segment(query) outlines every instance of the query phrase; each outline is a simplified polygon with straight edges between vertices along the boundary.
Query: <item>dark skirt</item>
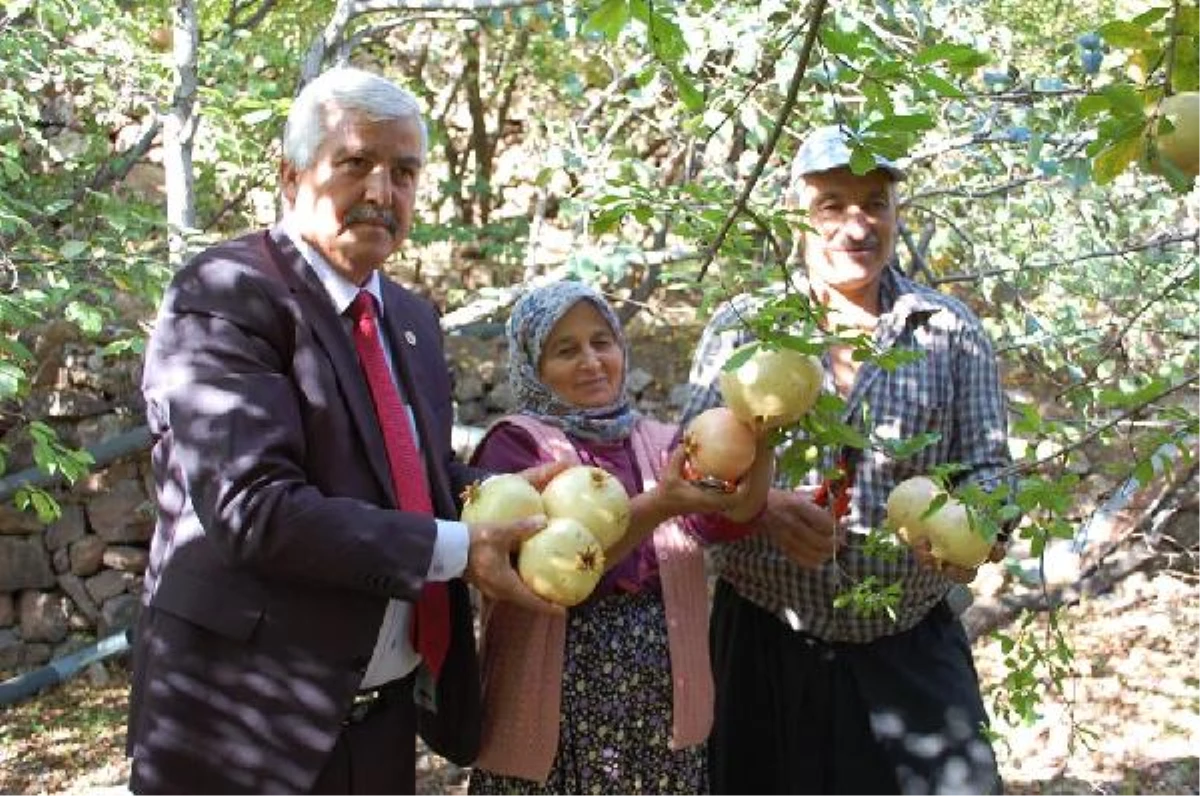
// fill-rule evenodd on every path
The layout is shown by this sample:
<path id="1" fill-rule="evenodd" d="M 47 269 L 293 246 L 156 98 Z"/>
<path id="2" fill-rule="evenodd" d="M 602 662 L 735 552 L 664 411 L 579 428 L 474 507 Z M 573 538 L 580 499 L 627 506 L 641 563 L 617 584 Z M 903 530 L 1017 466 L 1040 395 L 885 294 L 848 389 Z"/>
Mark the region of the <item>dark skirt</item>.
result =
<path id="1" fill-rule="evenodd" d="M 828 643 L 792 630 L 775 616 L 739 596 L 729 584 L 719 580 L 714 598 L 711 640 L 716 691 L 715 719 L 709 745 L 711 786 L 714 793 L 979 794 L 1002 793 L 995 757 L 986 732 L 987 719 L 969 645 L 960 622 L 942 602 L 911 629 L 864 644 Z"/>
<path id="2" fill-rule="evenodd" d="M 549 778 L 544 786 L 529 780 L 495 775 L 477 768 L 470 777 L 469 792 L 473 794 L 573 794 L 706 793 L 706 758 L 703 744 L 675 752 L 669 748 L 672 714 L 672 685 L 664 608 L 660 592 L 644 592 L 605 597 L 570 610 L 566 635 L 559 745 Z"/>

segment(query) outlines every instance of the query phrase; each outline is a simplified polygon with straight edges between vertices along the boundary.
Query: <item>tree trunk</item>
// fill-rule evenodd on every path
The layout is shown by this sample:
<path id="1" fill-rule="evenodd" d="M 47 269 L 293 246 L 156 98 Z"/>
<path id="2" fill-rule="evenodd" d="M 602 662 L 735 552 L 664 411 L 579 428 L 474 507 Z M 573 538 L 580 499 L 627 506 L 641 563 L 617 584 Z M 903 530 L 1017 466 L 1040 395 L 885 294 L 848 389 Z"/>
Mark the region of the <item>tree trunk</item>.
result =
<path id="1" fill-rule="evenodd" d="M 199 23 L 194 0 L 177 0 L 173 33 L 173 50 L 176 72 L 176 85 L 170 110 L 164 122 L 164 175 L 167 198 L 168 256 L 172 267 L 177 268 L 188 258 L 188 232 L 195 228 L 195 204 L 192 153 L 198 121 L 195 115 L 195 100 L 198 84 L 196 67 L 199 38 Z"/>

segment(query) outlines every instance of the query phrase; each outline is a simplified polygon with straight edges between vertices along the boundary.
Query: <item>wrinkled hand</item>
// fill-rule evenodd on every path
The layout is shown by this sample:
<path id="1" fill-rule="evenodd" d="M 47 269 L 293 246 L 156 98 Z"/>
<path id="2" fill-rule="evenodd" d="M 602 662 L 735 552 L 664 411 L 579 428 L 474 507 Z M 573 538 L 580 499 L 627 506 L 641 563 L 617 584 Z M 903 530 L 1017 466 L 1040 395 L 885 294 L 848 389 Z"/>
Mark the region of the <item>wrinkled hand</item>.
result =
<path id="1" fill-rule="evenodd" d="M 565 615 L 563 607 L 540 598 L 525 585 L 513 565 L 514 555 L 524 541 L 545 527 L 546 518 L 540 515 L 505 524 L 479 523 L 469 525 L 470 545 L 464 578 L 489 599 L 509 601 L 527 609 L 555 615 Z"/>
<path id="2" fill-rule="evenodd" d="M 735 522 L 744 523 L 756 517 L 763 509 L 767 501 L 775 473 L 775 463 L 774 450 L 765 434 L 759 437 L 754 460 L 750 469 L 742 478 L 733 494 L 734 502 L 723 511 L 726 517 Z"/>
<path id="3" fill-rule="evenodd" d="M 844 540 L 844 531 L 840 530 L 829 510 L 815 503 L 811 495 L 812 490 L 789 490 L 771 489 L 768 495 L 766 511 L 761 521 L 762 532 L 787 556 L 802 567 L 816 568 L 830 560 Z"/>
<path id="4" fill-rule="evenodd" d="M 569 462 L 562 460 L 557 460 L 524 469 L 518 473 L 540 492 L 544 489 L 547 484 L 557 475 L 570 466 Z"/>
<path id="5" fill-rule="evenodd" d="M 750 471 L 732 491 L 701 486 L 685 477 L 686 452 L 680 445 L 671 452 L 661 473 L 653 495 L 658 513 L 664 518 L 686 514 L 722 513 L 736 522 L 743 522 L 755 516 L 761 510 L 773 471 L 773 458 L 768 451 L 761 464 L 757 458 Z"/>
<path id="6" fill-rule="evenodd" d="M 945 561 L 933 555 L 930 541 L 927 537 L 910 544 L 918 564 L 923 567 L 937 571 L 952 581 L 965 585 L 970 584 L 978 574 L 978 567 L 971 568 L 961 567 Z M 1003 560 L 1007 552 L 1007 543 L 997 541 L 992 547 L 985 563 L 995 563 Z"/>

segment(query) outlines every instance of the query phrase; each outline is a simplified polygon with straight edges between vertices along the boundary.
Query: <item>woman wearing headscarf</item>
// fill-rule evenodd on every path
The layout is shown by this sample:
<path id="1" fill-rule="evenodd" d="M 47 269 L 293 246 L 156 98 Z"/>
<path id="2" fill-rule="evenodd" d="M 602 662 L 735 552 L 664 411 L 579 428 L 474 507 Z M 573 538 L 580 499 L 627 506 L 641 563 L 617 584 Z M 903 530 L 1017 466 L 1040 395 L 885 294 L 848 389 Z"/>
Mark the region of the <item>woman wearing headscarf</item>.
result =
<path id="1" fill-rule="evenodd" d="M 619 320 L 603 296 L 582 283 L 566 281 L 540 287 L 521 297 L 508 320 L 509 375 L 518 411 L 494 423 L 477 448 L 472 462 L 485 469 L 510 472 L 555 459 L 597 466 L 616 476 L 631 497 L 631 519 L 625 536 L 605 552 L 607 571 L 590 598 L 568 610 L 566 618 L 543 616 L 503 603 L 485 603 L 482 615 L 482 665 L 485 715 L 481 751 L 469 785 L 470 793 L 703 793 L 707 787 L 705 745 L 712 718 L 712 687 L 707 638 L 708 602 L 702 545 L 746 535 L 764 504 L 773 469 L 766 441 L 761 442 L 753 468 L 730 495 L 701 488 L 683 478 L 683 450 L 671 448 L 677 428 L 637 414 L 627 393 L 628 345 Z"/>

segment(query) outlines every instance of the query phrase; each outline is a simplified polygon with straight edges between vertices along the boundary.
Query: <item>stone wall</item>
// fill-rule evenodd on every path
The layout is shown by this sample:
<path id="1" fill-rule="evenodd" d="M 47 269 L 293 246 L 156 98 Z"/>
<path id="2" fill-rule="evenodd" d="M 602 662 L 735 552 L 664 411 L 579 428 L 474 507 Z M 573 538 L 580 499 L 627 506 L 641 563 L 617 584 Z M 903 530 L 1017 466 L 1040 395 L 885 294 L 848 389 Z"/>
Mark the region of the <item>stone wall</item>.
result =
<path id="1" fill-rule="evenodd" d="M 30 669 L 129 625 L 135 616 L 153 523 L 153 507 L 148 489 L 146 451 L 136 451 L 91 472 L 71 486 L 46 487 L 61 507 L 61 517 L 45 525 L 31 511 L 18 511 L 10 498 L 0 505 L 0 673 Z M 23 416 L 47 422 L 68 446 L 90 448 L 141 424 L 142 409 L 136 389 L 140 366 L 135 356 L 103 357 L 96 344 L 82 342 L 73 324 L 55 320 L 26 331 L 24 342 L 37 358 L 31 393 L 24 403 Z M 0 441 L 9 449 L 6 478 L 33 467 L 32 452 L 15 427 L 0 428 Z"/>
<path id="2" fill-rule="evenodd" d="M 33 668 L 131 625 L 136 618 L 154 522 L 153 488 L 147 450 L 136 450 L 92 472 L 72 486 L 49 490 L 62 505 L 62 517 L 45 525 L 33 513 L 18 511 L 9 500 L 0 506 L 0 678 Z M 112 360 L 103 358 L 52 323 L 31 341 L 40 354 L 34 394 L 26 401 L 28 416 L 45 418 L 68 444 L 88 448 L 142 424 L 142 406 L 136 387 L 141 372 L 137 359 Z M 447 338 L 447 354 L 455 378 L 459 453 L 467 454 L 487 424 L 513 407 L 507 380 L 507 350 L 502 336 L 485 339 L 455 335 Z M 683 386 L 670 384 L 635 366 L 628 381 L 641 410 L 667 418 L 682 400 Z M 27 452 L 12 442 L 15 453 L 6 476 L 33 464 Z M 657 366 L 669 364 L 660 354 Z"/>

